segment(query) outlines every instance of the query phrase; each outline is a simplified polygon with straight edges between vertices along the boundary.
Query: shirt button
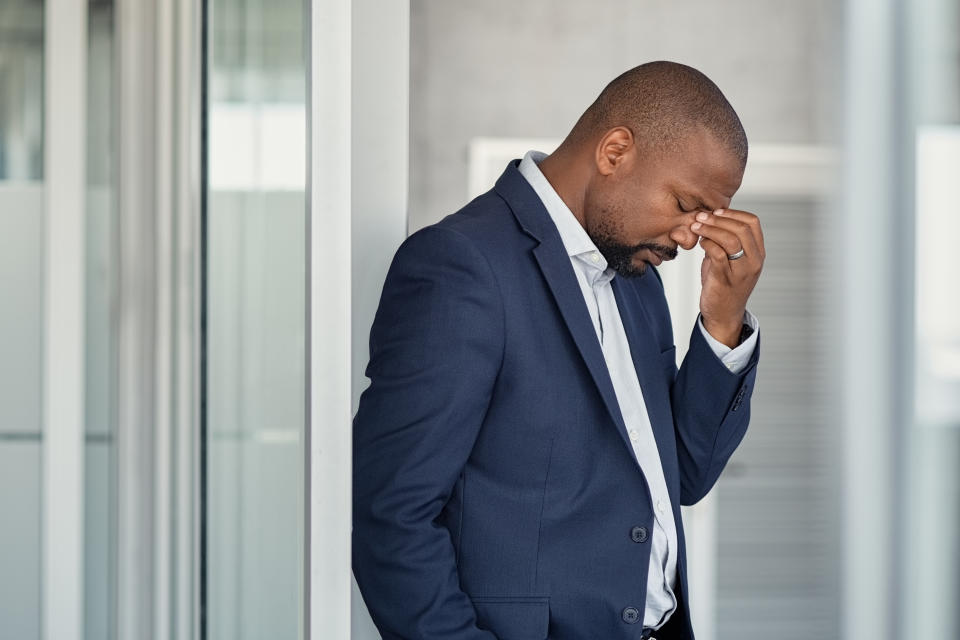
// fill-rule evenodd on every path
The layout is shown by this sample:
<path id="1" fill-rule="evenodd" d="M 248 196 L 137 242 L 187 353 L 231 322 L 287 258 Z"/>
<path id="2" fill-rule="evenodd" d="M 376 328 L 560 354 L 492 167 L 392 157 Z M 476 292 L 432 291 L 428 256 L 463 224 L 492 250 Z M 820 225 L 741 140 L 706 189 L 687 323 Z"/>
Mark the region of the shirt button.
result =
<path id="1" fill-rule="evenodd" d="M 664 506 L 662 500 L 657 500 L 656 507 L 657 511 L 661 513 L 661 515 L 664 511 Z"/>
<path id="2" fill-rule="evenodd" d="M 732 370 L 734 367 L 735 366 L 731 363 L 727 363 L 726 365 L 728 369 L 728 370 Z"/>
<path id="3" fill-rule="evenodd" d="M 639 432 L 635 429 L 630 429 L 629 434 L 631 439 L 634 440 L 638 439 L 639 435 Z"/>
<path id="4" fill-rule="evenodd" d="M 634 542 L 639 543 L 645 542 L 648 538 L 648 532 L 646 528 L 641 526 L 636 526 L 631 529 L 631 538 Z"/>
<path id="5" fill-rule="evenodd" d="M 591 259 L 594 263 L 598 263 L 600 261 L 600 257 L 598 253 L 599 252 L 592 252 L 591 255 Z"/>
<path id="6" fill-rule="evenodd" d="M 626 607 L 622 612 L 622 620 L 628 624 L 636 624 L 639 620 L 639 612 L 637 608 L 633 607 Z"/>

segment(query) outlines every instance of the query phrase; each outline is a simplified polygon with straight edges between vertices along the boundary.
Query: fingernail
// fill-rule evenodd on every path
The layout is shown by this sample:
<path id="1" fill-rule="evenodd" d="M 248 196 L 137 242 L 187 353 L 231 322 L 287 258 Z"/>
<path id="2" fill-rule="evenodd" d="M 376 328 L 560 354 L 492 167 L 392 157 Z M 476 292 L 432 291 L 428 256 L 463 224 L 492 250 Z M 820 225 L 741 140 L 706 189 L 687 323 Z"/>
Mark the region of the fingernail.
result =
<path id="1" fill-rule="evenodd" d="M 702 222 L 707 221 L 709 217 L 709 214 L 705 212 L 700 212 L 696 217 L 696 219 Z"/>
<path id="2" fill-rule="evenodd" d="M 693 224 L 692 223 L 691 229 L 695 231 L 699 229 L 702 226 L 701 223 L 697 222 Z"/>
<path id="3" fill-rule="evenodd" d="M 722 209 L 718 209 L 713 212 L 715 216 L 716 215 L 722 215 L 724 210 Z"/>

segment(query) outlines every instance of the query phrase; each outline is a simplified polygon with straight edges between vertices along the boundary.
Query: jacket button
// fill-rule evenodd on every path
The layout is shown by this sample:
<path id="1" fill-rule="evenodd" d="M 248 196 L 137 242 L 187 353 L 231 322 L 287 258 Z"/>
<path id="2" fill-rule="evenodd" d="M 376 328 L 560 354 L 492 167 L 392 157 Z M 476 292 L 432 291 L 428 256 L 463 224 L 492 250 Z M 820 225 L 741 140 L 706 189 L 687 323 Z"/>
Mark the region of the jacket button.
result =
<path id="1" fill-rule="evenodd" d="M 637 543 L 642 543 L 646 541 L 648 537 L 648 532 L 646 527 L 638 526 L 634 526 L 631 530 L 630 534 L 633 541 Z"/>
<path id="2" fill-rule="evenodd" d="M 626 607 L 622 612 L 622 620 L 629 624 L 636 624 L 639 620 L 639 612 L 637 608 L 633 607 Z"/>

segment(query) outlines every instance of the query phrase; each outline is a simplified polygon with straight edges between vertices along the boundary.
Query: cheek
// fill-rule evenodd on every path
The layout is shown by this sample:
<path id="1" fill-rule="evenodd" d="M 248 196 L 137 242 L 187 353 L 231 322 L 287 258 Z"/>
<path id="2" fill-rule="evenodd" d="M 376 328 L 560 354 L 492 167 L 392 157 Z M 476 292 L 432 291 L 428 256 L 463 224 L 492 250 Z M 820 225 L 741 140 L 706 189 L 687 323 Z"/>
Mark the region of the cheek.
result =
<path id="1" fill-rule="evenodd" d="M 658 239 L 662 240 L 676 224 L 673 212 L 658 201 L 649 199 L 645 201 L 638 199 L 630 205 L 630 214 L 626 220 L 626 230 L 635 243 L 654 241 Z"/>
<path id="2" fill-rule="evenodd" d="M 605 200 L 595 195 L 592 196 L 588 194 L 583 203 L 583 217 L 585 225 L 588 229 L 595 225 L 608 214 L 604 212 L 608 205 Z"/>
<path id="3" fill-rule="evenodd" d="M 618 235 L 622 232 L 624 216 L 624 211 L 622 205 L 616 198 L 600 196 L 584 202 L 584 219 L 586 228 L 590 233 L 603 232 L 607 234 L 614 233 Z"/>

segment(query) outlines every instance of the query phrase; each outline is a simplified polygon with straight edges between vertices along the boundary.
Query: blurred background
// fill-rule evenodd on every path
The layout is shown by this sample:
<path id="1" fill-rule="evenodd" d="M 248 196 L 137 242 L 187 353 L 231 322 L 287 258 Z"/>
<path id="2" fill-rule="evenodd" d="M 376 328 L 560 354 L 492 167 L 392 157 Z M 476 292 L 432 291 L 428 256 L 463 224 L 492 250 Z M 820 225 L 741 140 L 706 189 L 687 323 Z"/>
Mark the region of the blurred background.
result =
<path id="1" fill-rule="evenodd" d="M 715 81 L 739 113 L 751 142 L 743 187 L 731 205 L 760 215 L 769 254 L 749 307 L 761 323 L 764 346 L 749 432 L 710 496 L 685 512 L 695 630 L 701 640 L 960 638 L 960 298 L 951 235 L 960 213 L 954 188 L 960 171 L 960 4 L 954 0 L 513 1 L 237 0 L 0 0 L 0 639 L 379 638 L 349 573 L 349 428 L 364 379 L 368 331 L 392 253 L 407 234 L 437 221 L 492 185 L 508 161 L 534 149 L 550 152 L 609 80 L 636 64 L 664 58 L 694 66 Z M 701 256 L 697 249 L 662 267 L 680 358 L 696 317 Z"/>

